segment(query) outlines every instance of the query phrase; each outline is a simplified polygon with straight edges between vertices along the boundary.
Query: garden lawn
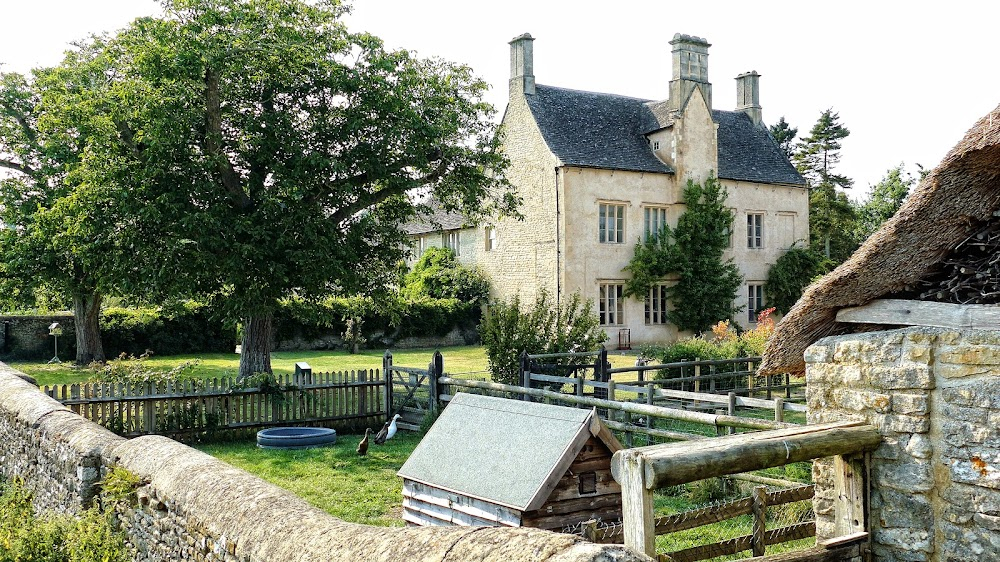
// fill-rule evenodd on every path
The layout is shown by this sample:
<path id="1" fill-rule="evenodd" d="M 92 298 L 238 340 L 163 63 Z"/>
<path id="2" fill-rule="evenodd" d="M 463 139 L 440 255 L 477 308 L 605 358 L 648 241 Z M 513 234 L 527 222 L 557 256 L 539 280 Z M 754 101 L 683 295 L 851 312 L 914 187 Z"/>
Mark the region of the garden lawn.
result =
<path id="1" fill-rule="evenodd" d="M 401 526 L 402 482 L 396 473 L 419 442 L 421 435 L 401 431 L 383 446 L 376 445 L 372 442 L 367 456 L 361 457 L 355 453 L 362 435 L 340 435 L 336 444 L 331 446 L 300 450 L 259 449 L 254 443 L 240 442 L 198 445 L 198 449 L 294 493 L 312 505 L 346 521 L 381 526 Z"/>
<path id="2" fill-rule="evenodd" d="M 302 361 L 308 362 L 314 372 L 332 372 L 365 369 L 381 369 L 384 351 L 372 350 L 362 350 L 357 354 L 327 350 L 319 351 L 272 352 L 272 368 L 276 374 L 293 373 L 295 363 Z M 187 361 L 198 361 L 191 374 L 191 378 L 210 378 L 235 377 L 238 371 L 239 354 L 214 353 L 167 356 L 159 357 L 155 355 L 145 360 L 148 366 L 155 369 L 168 370 Z M 444 357 L 445 373 L 458 378 L 489 379 L 485 349 L 481 346 L 456 346 L 439 349 Z M 90 368 L 76 367 L 70 362 L 52 365 L 40 362 L 15 362 L 7 364 L 35 378 L 40 386 L 77 383 L 89 380 L 94 373 Z M 393 362 L 397 365 L 410 367 L 425 368 L 431 361 L 435 349 L 406 349 L 393 351 Z M 609 352 L 609 360 L 615 368 L 634 364 L 634 356 L 623 355 Z"/>

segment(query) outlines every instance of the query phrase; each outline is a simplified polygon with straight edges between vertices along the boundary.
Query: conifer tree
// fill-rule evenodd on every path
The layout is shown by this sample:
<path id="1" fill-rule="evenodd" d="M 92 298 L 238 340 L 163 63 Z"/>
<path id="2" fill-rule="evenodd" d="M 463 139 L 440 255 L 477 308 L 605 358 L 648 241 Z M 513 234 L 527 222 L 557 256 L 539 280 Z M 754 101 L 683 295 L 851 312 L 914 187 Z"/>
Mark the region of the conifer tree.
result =
<path id="1" fill-rule="evenodd" d="M 793 144 L 798 132 L 798 128 L 792 127 L 786 122 L 783 115 L 776 124 L 769 127 L 768 129 L 774 139 L 777 143 L 779 147 L 788 159 L 791 159 L 793 154 Z"/>

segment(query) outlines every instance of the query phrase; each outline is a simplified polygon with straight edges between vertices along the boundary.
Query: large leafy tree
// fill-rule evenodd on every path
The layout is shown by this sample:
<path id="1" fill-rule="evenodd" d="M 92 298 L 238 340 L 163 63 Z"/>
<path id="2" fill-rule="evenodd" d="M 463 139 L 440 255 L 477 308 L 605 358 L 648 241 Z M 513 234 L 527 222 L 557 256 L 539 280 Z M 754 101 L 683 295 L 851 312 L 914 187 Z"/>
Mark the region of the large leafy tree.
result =
<path id="1" fill-rule="evenodd" d="M 5 227 L 0 232 L 0 291 L 29 303 L 36 289 L 44 286 L 48 291 L 71 296 L 75 315 L 76 361 L 82 364 L 105 360 L 99 325 L 102 297 L 117 286 L 114 273 L 108 266 L 120 251 L 114 217 L 118 199 L 86 181 L 82 172 L 93 138 L 106 135 L 106 124 L 93 109 L 95 86 L 110 79 L 99 67 L 100 39 L 78 45 L 57 68 L 36 70 L 30 78 L 14 73 L 0 74 L 0 167 L 8 170 L 8 176 L 0 181 L 0 221 Z"/>
<path id="2" fill-rule="evenodd" d="M 88 164 L 89 181 L 127 193 L 130 207 L 123 246 L 136 249 L 130 260 L 119 265 L 123 276 L 138 280 L 135 287 L 151 294 L 193 294 L 221 298 L 231 315 L 243 321 L 243 339 L 240 376 L 270 371 L 271 322 L 278 300 L 292 294 L 308 298 L 340 292 L 375 292 L 395 278 L 395 263 L 404 257 L 408 243 L 398 225 L 425 211 L 416 195 L 432 194 L 446 209 L 470 215 L 516 213 L 517 201 L 502 176 L 506 161 L 498 149 L 499 136 L 489 118 L 494 110 L 480 98 L 488 87 L 466 67 L 386 49 L 375 36 L 349 33 L 340 21 L 346 9 L 334 0 L 166 0 L 163 17 L 137 20 L 110 43 L 105 53 L 116 80 L 104 90 L 106 117 L 116 131 L 97 147 L 103 157 Z"/>
<path id="3" fill-rule="evenodd" d="M 651 285 L 669 275 L 677 275 L 677 281 L 666 289 L 675 307 L 667 313 L 667 319 L 681 329 L 698 333 L 706 331 L 716 322 L 733 318 L 733 301 L 744 280 L 733 260 L 724 259 L 735 217 L 726 205 L 727 192 L 716 177 L 711 176 L 702 184 L 689 180 L 683 192 L 683 198 L 686 208 L 674 230 L 666 225 L 660 234 L 636 245 L 634 256 L 626 268 L 632 275 L 625 288 L 626 295 L 639 299 L 644 299 Z"/>
<path id="4" fill-rule="evenodd" d="M 905 172 L 903 163 L 888 170 L 883 178 L 873 186 L 869 198 L 856 209 L 857 219 L 854 236 L 858 244 L 862 243 L 886 221 L 896 213 L 908 195 L 915 182 L 915 178 Z"/>
<path id="5" fill-rule="evenodd" d="M 843 190 L 852 186 L 852 179 L 834 172 L 840 159 L 841 141 L 849 135 L 850 131 L 840 123 L 839 115 L 831 109 L 823 111 L 807 137 L 802 138 L 796 145 L 792 160 L 798 170 L 810 184 L 810 243 L 815 247 L 821 247 L 825 257 L 839 263 L 847 259 L 856 247 L 852 236 L 855 218 L 853 206 Z"/>

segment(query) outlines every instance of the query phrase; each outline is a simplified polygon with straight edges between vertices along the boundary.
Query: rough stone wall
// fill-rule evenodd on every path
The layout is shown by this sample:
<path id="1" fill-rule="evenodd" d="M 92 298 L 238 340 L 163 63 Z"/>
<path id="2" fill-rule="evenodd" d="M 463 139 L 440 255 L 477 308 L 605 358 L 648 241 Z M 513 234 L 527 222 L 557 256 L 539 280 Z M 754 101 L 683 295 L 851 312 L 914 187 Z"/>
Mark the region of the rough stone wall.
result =
<path id="1" fill-rule="evenodd" d="M 48 325 L 57 321 L 63 329 L 63 335 L 59 337 L 59 356 L 63 359 L 72 358 L 75 353 L 74 324 L 73 314 L 61 314 L 30 316 L 0 316 L 0 360 L 25 359 L 47 359 L 52 357 L 54 352 L 53 338 L 49 336 Z"/>
<path id="2" fill-rule="evenodd" d="M 825 338 L 806 351 L 809 424 L 849 419 L 864 420 L 880 428 L 884 443 L 873 453 L 870 472 L 871 492 L 870 520 L 875 561 L 920 561 L 1000 560 L 1000 331 L 960 331 L 936 328 L 911 328 Z M 828 538 L 833 534 L 832 481 L 830 463 L 814 463 L 817 492 L 817 537 Z"/>
<path id="3" fill-rule="evenodd" d="M 19 378 L 14 370 L 0 362 L 0 477 L 7 478 L 19 477 L 34 492 L 36 508 L 75 513 L 82 507 L 88 506 L 98 490 L 98 483 L 101 478 L 102 447 L 124 440 L 101 427 L 85 420 L 57 402 L 41 393 L 37 387 Z"/>
<path id="4" fill-rule="evenodd" d="M 165 437 L 149 436 L 125 440 L 76 415 L 16 376 L 16 372 L 0 362 L 0 476 L 21 479 L 36 493 L 37 508 L 74 513 L 92 500 L 104 468 L 117 465 L 139 476 L 138 500 L 134 508 L 120 503 L 115 509 L 137 562 L 191 561 L 206 562 L 292 562 L 438 560 L 476 560 L 506 562 L 545 560 L 549 562 L 637 562 L 650 560 L 619 546 L 591 544 L 573 536 L 532 529 L 453 527 L 413 528 L 383 528 L 347 523 L 329 515 L 288 492 L 214 458 Z"/>

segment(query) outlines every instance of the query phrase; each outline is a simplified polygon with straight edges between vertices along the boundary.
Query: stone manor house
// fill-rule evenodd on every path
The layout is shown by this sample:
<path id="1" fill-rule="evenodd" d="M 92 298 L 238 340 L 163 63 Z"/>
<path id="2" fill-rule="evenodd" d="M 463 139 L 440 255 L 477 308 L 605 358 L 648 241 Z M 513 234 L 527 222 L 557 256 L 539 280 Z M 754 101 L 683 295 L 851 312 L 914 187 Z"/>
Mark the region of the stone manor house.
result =
<path id="1" fill-rule="evenodd" d="M 728 191 L 728 203 L 736 218 L 729 251 L 745 280 L 745 287 L 734 305 L 745 307 L 737 317 L 745 328 L 754 325 L 754 311 L 764 307 L 763 288 L 769 268 L 794 242 L 808 240 L 808 191 L 804 181 L 777 146 L 763 122 L 759 96 L 759 75 L 754 70 L 737 76 L 737 104 L 734 111 L 713 109 L 713 92 L 708 77 L 708 42 L 701 38 L 677 34 L 672 41 L 672 73 L 667 100 L 650 100 L 536 84 L 533 68 L 533 39 L 528 33 L 511 40 L 510 100 L 503 119 L 504 145 L 511 163 L 507 176 L 522 197 L 524 221 L 504 220 L 470 227 L 460 217 L 441 213 L 428 223 L 406 226 L 414 242 L 414 259 L 430 246 L 452 247 L 462 264 L 477 265 L 491 277 L 495 297 L 507 299 L 515 295 L 530 303 L 542 288 L 559 298 L 577 291 L 593 301 L 611 345 L 628 336 L 632 344 L 675 340 L 679 331 L 664 318 L 670 304 L 665 297 L 667 278 L 641 300 L 623 297 L 623 287 L 629 273 L 624 272 L 638 241 L 658 232 L 665 222 L 674 227 L 685 207 L 680 199 L 687 180 L 702 181 L 714 173 Z"/>

